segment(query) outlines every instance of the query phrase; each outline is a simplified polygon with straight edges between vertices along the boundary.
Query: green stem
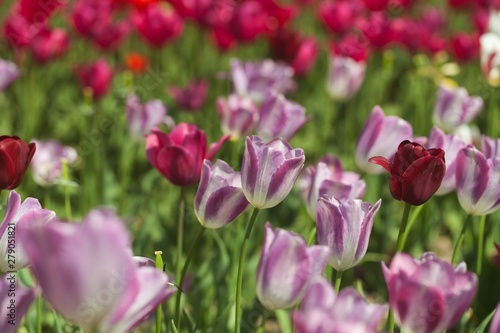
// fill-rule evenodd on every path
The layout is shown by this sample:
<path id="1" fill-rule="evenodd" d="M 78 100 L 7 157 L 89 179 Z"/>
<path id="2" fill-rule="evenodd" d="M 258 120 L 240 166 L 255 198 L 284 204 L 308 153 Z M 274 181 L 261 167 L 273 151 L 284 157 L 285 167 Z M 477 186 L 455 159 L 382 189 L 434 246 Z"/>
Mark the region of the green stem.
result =
<path id="1" fill-rule="evenodd" d="M 316 235 L 317 230 L 316 226 L 312 228 L 309 235 L 308 239 L 307 244 L 308 247 L 312 245 L 313 242 Z"/>
<path id="2" fill-rule="evenodd" d="M 482 265 L 484 249 L 484 237 L 486 221 L 486 215 L 482 215 L 480 220 L 478 244 L 477 261 L 477 267 L 476 272 L 478 276 L 480 276 L 482 269 Z"/>
<path id="3" fill-rule="evenodd" d="M 393 333 L 394 331 L 395 324 L 394 323 L 394 314 L 392 310 L 390 310 L 388 316 L 388 331 L 389 333 Z"/>
<path id="4" fill-rule="evenodd" d="M 340 289 L 341 282 L 343 273 L 343 271 L 336 271 L 335 276 L 334 284 L 335 286 L 335 290 L 337 295 Z"/>
<path id="5" fill-rule="evenodd" d="M 156 315 L 156 333 L 161 333 L 162 327 L 162 304 L 160 303 L 157 308 Z M 162 251 L 155 251 L 155 264 L 156 268 L 162 271 L 164 266 L 162 256 Z"/>
<path id="6" fill-rule="evenodd" d="M 161 333 L 162 325 L 162 308 L 161 310 L 162 305 L 160 303 L 159 305 L 156 312 L 156 333 Z"/>
<path id="7" fill-rule="evenodd" d="M 467 217 L 460 234 L 458 239 L 455 245 L 453 252 L 451 264 L 454 265 L 456 264 L 457 256 L 465 235 L 465 232 L 472 219 L 472 216 L 469 214 Z"/>
<path id="8" fill-rule="evenodd" d="M 411 217 L 409 220 L 407 227 L 408 232 L 404 234 L 402 242 L 404 246 L 404 243 L 405 245 L 408 236 L 409 230 L 411 230 L 418 216 L 422 210 L 422 209 L 424 206 L 425 205 L 422 205 L 418 206 L 414 209 Z"/>
<path id="9" fill-rule="evenodd" d="M 407 228 L 408 222 L 409 213 L 411 208 L 411 204 L 405 202 L 405 206 L 401 224 L 397 240 L 396 251 L 396 252 L 400 252 L 402 251 L 404 247 L 405 241 L 407 237 L 406 233 L 411 229 Z"/>
<path id="10" fill-rule="evenodd" d="M 179 283 L 182 268 L 181 263 L 182 258 L 183 238 L 184 221 L 185 199 L 185 188 L 181 186 L 180 191 L 180 196 L 178 216 L 177 231 L 178 231 L 177 236 L 177 250 L 176 271 L 176 275 Z"/>
<path id="11" fill-rule="evenodd" d="M 65 206 L 66 218 L 70 221 L 72 221 L 72 212 L 71 207 L 70 190 L 69 186 L 71 179 L 70 181 L 69 169 L 66 158 L 65 160 L 64 158 L 61 162 L 63 178 L 65 182 L 65 189 L 64 193 L 65 199 Z"/>
<path id="12" fill-rule="evenodd" d="M 235 332 L 239 333 L 241 328 L 241 295 L 243 272 L 244 264 L 246 252 L 248 245 L 249 238 L 255 222 L 257 216 L 259 212 L 259 208 L 254 208 L 247 227 L 240 254 L 238 270 L 237 278 L 236 299 L 235 324 Z"/>
<path id="13" fill-rule="evenodd" d="M 183 284 L 187 271 L 197 249 L 200 241 L 204 232 L 205 232 L 206 228 L 202 227 L 198 233 L 196 237 L 194 242 L 191 247 L 186 260 L 183 267 L 178 280 L 178 287 L 182 289 L 177 292 L 176 296 L 175 313 L 176 326 L 179 330 L 180 326 L 180 320 L 181 316 L 180 307 L 182 292 Z"/>
<path id="14" fill-rule="evenodd" d="M 42 298 L 40 295 L 37 299 L 36 309 L 37 311 L 37 333 L 42 333 Z"/>

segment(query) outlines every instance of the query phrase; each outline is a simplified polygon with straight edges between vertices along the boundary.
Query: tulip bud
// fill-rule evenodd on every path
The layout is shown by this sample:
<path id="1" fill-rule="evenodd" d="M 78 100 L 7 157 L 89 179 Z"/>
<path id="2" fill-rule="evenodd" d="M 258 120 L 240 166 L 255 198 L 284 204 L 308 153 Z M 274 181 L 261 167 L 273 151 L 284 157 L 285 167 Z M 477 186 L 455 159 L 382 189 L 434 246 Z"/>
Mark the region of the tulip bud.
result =
<path id="1" fill-rule="evenodd" d="M 241 188 L 241 176 L 239 172 L 235 172 L 226 162 L 219 160 L 213 165 L 208 160 L 204 160 L 200 183 L 195 197 L 194 206 L 195 213 L 199 221 L 204 227 L 214 229 L 219 228 L 235 220 L 249 205 Z"/>
<path id="2" fill-rule="evenodd" d="M 401 327 L 403 331 L 418 333 L 437 333 L 449 329 L 456 323 L 471 304 L 477 291 L 478 281 L 477 277 L 474 273 L 466 271 L 465 262 L 455 268 L 449 263 L 439 259 L 432 253 L 426 253 L 416 260 L 405 253 L 397 253 L 392 260 L 389 268 L 382 262 L 382 268 L 388 289 L 389 299 L 396 321 Z"/>
<path id="3" fill-rule="evenodd" d="M 35 143 L 26 144 L 23 140 L 16 136 L 4 136 L 0 136 L 0 190 L 5 189 L 11 190 L 17 188 L 23 179 L 26 171 L 35 152 L 36 148 Z"/>
<path id="4" fill-rule="evenodd" d="M 299 148 L 293 149 L 284 139 L 275 139 L 266 144 L 257 136 L 246 137 L 245 149 L 243 157 L 241 170 L 243 191 L 248 201 L 256 208 L 261 209 L 274 207 L 282 201 L 290 192 L 300 172 L 304 165 L 305 158 L 303 150 Z"/>
<path id="5" fill-rule="evenodd" d="M 76 69 L 76 73 L 84 89 L 85 88 L 91 88 L 92 92 L 92 96 L 95 100 L 99 99 L 104 96 L 108 92 L 113 75 L 113 71 L 105 59 L 100 59 L 88 65 L 81 66 Z"/>
<path id="6" fill-rule="evenodd" d="M 55 29 L 51 30 L 45 29 L 35 36 L 31 42 L 30 46 L 32 51 L 35 58 L 39 63 L 43 64 L 62 56 L 65 52 L 66 53 L 69 47 L 69 39 L 68 35 L 65 30 L 59 29 Z"/>
<path id="7" fill-rule="evenodd" d="M 400 143 L 393 162 L 391 162 L 385 158 L 380 156 L 373 157 L 368 161 L 383 166 L 390 174 L 390 190 L 393 197 L 397 200 L 401 200 L 412 205 L 418 206 L 426 202 L 439 188 L 445 174 L 446 168 L 443 150 L 439 148 L 429 149 L 427 150 L 419 144 L 406 140 Z"/>
<path id="8" fill-rule="evenodd" d="M 308 249 L 304 239 L 298 234 L 277 228 L 274 230 L 268 221 L 265 226 L 265 233 L 264 242 L 257 271 L 257 277 L 256 286 L 258 299 L 267 309 L 272 310 L 288 308 L 300 302 L 304 296 L 311 281 L 320 276 L 325 266 L 328 255 L 328 248 L 324 246 L 312 246 Z"/>
<path id="9" fill-rule="evenodd" d="M 162 3 L 152 3 L 145 8 L 144 10 L 135 12 L 133 18 L 134 23 L 140 34 L 148 43 L 158 48 L 162 47 L 165 43 L 178 37 L 182 32 L 184 25 L 183 20 L 178 16 L 176 12 L 167 5 Z"/>
<path id="10" fill-rule="evenodd" d="M 251 99 L 247 97 L 234 94 L 232 94 L 226 99 L 219 97 L 217 100 L 217 108 L 221 121 L 222 132 L 225 134 L 231 135 L 231 140 L 236 141 L 242 137 L 251 133 L 256 126 L 259 119 L 259 111 L 257 107 Z"/>
<path id="11" fill-rule="evenodd" d="M 341 202 L 335 198 L 323 196 L 318 201 L 316 221 L 318 244 L 328 246 L 331 250 L 328 262 L 336 271 L 343 271 L 358 264 L 364 256 L 367 249 L 375 215 L 380 207 L 381 202 L 380 198 L 373 206 L 369 203 L 356 199 L 351 199 Z"/>
<path id="12" fill-rule="evenodd" d="M 3 91 L 20 76 L 20 71 L 16 64 L 14 63 L 0 58 L 0 92 Z"/>
<path id="13" fill-rule="evenodd" d="M 171 86 L 167 88 L 167 90 L 174 100 L 177 105 L 181 108 L 187 111 L 193 112 L 200 111 L 204 104 L 207 97 L 208 91 L 208 84 L 205 80 L 191 81 L 185 88 L 183 88 L 176 86 Z"/>
<path id="14" fill-rule="evenodd" d="M 333 99 L 342 101 L 350 99 L 360 88 L 364 80 L 366 66 L 366 62 L 362 61 L 357 61 L 349 57 L 338 55 L 336 55 L 330 58 L 330 69 L 327 82 L 327 91 Z"/>

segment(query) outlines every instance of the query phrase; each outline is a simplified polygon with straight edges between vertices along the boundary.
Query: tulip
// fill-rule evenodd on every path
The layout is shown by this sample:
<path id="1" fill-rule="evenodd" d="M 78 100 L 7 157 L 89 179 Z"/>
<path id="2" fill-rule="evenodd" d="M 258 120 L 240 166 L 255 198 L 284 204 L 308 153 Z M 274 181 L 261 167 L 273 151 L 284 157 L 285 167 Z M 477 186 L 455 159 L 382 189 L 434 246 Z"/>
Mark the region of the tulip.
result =
<path id="1" fill-rule="evenodd" d="M 171 86 L 167 89 L 170 94 L 173 98 L 176 104 L 183 109 L 190 111 L 199 111 L 205 103 L 207 97 L 208 91 L 208 83 L 203 80 L 191 81 L 185 88 L 183 88 L 176 86 Z"/>
<path id="2" fill-rule="evenodd" d="M 456 323 L 471 304 L 476 294 L 478 283 L 477 276 L 471 272 L 467 272 L 465 262 L 455 268 L 449 263 L 439 259 L 432 253 L 426 253 L 416 260 L 406 253 L 398 253 L 393 258 L 389 268 L 382 262 L 382 268 L 388 289 L 389 299 L 396 321 L 401 327 L 403 331 L 418 333 L 437 333 L 449 329 Z"/>
<path id="3" fill-rule="evenodd" d="M 227 28 L 229 29 L 231 33 L 238 41 L 247 42 L 252 42 L 260 34 L 266 30 L 266 23 L 269 18 L 269 14 L 259 1 L 249 0 L 240 3 L 239 5 L 235 6 L 232 12 L 232 16 Z"/>
<path id="4" fill-rule="evenodd" d="M 63 174 L 62 165 L 63 161 L 68 165 L 72 165 L 77 162 L 78 156 L 76 151 L 74 148 L 67 146 L 62 146 L 60 142 L 56 140 L 51 140 L 43 141 L 33 140 L 37 148 L 32 160 L 32 174 L 36 183 L 43 186 L 50 186 L 60 181 Z"/>
<path id="5" fill-rule="evenodd" d="M 5 38 L 12 48 L 17 49 L 21 49 L 29 45 L 34 37 L 46 26 L 43 24 L 34 24 L 30 23 L 27 19 L 18 13 L 14 13 L 6 18 L 3 24 L 3 33 Z"/>
<path id="6" fill-rule="evenodd" d="M 363 0 L 364 5 L 370 10 L 375 11 L 380 11 L 386 8 L 389 2 L 389 0 Z"/>
<path id="7" fill-rule="evenodd" d="M 167 42 L 177 38 L 182 32 L 184 24 L 182 19 L 177 14 L 177 13 L 167 6 L 161 3 L 152 3 L 145 8 L 144 10 L 135 12 L 133 19 L 134 23 L 140 34 L 146 41 L 155 47 L 160 48 Z"/>
<path id="8" fill-rule="evenodd" d="M 293 149 L 284 139 L 275 139 L 266 144 L 257 136 L 246 137 L 245 149 L 243 157 L 241 170 L 243 191 L 248 201 L 256 208 L 261 209 L 274 207 L 284 200 L 291 190 L 300 172 L 304 165 L 305 158 L 303 150 L 299 148 Z"/>
<path id="9" fill-rule="evenodd" d="M 132 94 L 127 98 L 126 107 L 127 121 L 130 135 L 135 139 L 141 139 L 148 134 L 155 128 L 159 126 L 164 122 L 172 124 L 173 120 L 167 116 L 167 110 L 162 101 L 158 99 L 152 100 L 142 105 L 139 98 L 136 94 Z"/>
<path id="10" fill-rule="evenodd" d="M 480 49 L 479 35 L 477 33 L 467 34 L 463 33 L 459 33 L 452 37 L 451 42 L 451 50 L 455 58 L 459 61 L 465 62 L 476 59 L 479 55 Z"/>
<path id="11" fill-rule="evenodd" d="M 219 160 L 213 165 L 206 159 L 203 164 L 200 183 L 195 197 L 194 206 L 195 214 L 202 225 L 207 228 L 216 229 L 222 227 L 236 219 L 249 205 L 241 188 L 241 174 L 233 170 L 226 162 Z"/>
<path id="12" fill-rule="evenodd" d="M 293 69 L 289 66 L 276 63 L 268 59 L 258 62 L 242 62 L 234 58 L 231 62 L 231 77 L 235 93 L 241 96 L 247 96 L 259 103 L 263 101 L 268 91 L 274 90 L 279 93 L 286 93 L 295 89 L 295 83 L 293 80 Z"/>
<path id="13" fill-rule="evenodd" d="M 494 33 L 500 36 L 500 6 L 499 8 L 497 4 L 496 10 L 492 5 L 490 12 L 489 11 L 488 29 L 489 31 Z"/>
<path id="14" fill-rule="evenodd" d="M 487 159 L 495 158 L 496 157 L 500 157 L 500 138 L 498 139 L 493 139 L 484 135 L 482 136 L 481 137 L 481 151 Z"/>
<path id="15" fill-rule="evenodd" d="M 17 283 L 18 277 L 14 274 L 8 273 L 0 276 L 0 294 L 2 297 L 0 300 L 0 318 L 3 318 L 0 322 L 0 331 L 3 333 L 13 333 L 18 332 L 21 322 L 37 295 L 36 289 L 26 288 Z M 15 291 L 15 296 L 10 297 L 8 296 L 13 290 Z"/>
<path id="16" fill-rule="evenodd" d="M 259 118 L 259 111 L 256 105 L 250 98 L 243 96 L 239 96 L 235 94 L 231 94 L 227 99 L 220 97 L 217 100 L 217 108 L 221 121 L 221 126 L 223 134 L 231 135 L 231 140 L 236 141 L 240 138 L 251 133 L 257 125 Z"/>
<path id="17" fill-rule="evenodd" d="M 325 195 L 332 196 L 341 201 L 352 199 L 358 199 L 364 196 L 366 189 L 366 184 L 364 180 L 359 180 L 360 176 L 357 173 L 344 171 L 342 163 L 339 159 L 331 155 L 325 155 L 316 166 L 311 166 L 307 167 L 305 172 L 298 183 L 301 194 L 306 203 L 308 212 L 313 219 L 316 219 L 316 205 L 319 198 Z"/>
<path id="18" fill-rule="evenodd" d="M 26 171 L 35 152 L 36 148 L 35 143 L 26 144 L 23 140 L 16 136 L 8 136 L 4 135 L 0 137 L 0 191 L 3 189 L 7 189 L 11 190 L 17 188 L 23 179 Z"/>
<path id="19" fill-rule="evenodd" d="M 383 169 L 368 162 L 369 158 L 376 155 L 382 156 L 390 160 L 395 156 L 395 143 L 413 137 L 413 130 L 411 125 L 404 120 L 396 116 L 385 116 L 383 111 L 379 106 L 375 106 L 372 111 L 363 128 L 356 145 L 355 158 L 356 163 L 359 168 L 364 171 L 371 174 L 379 174 L 383 172 Z"/>
<path id="20" fill-rule="evenodd" d="M 48 223 L 56 220 L 56 216 L 54 212 L 49 210 L 43 209 L 37 199 L 29 197 L 22 204 L 20 195 L 15 191 L 11 191 L 7 201 L 5 216 L 0 226 L 0 271 L 6 272 L 9 271 L 16 271 L 29 265 L 25 252 L 26 240 L 19 235 L 16 231 L 20 228 L 38 223 Z"/>
<path id="21" fill-rule="evenodd" d="M 433 127 L 426 145 L 431 147 L 440 148 L 445 152 L 446 156 L 445 163 L 446 167 L 446 171 L 440 187 L 436 193 L 436 195 L 441 195 L 446 194 L 452 191 L 456 188 L 455 176 L 456 166 L 456 159 L 459 151 L 467 146 L 467 143 L 457 135 L 451 134 L 447 135 L 437 127 Z"/>
<path id="22" fill-rule="evenodd" d="M 258 299 L 267 309 L 271 310 L 282 309 L 291 307 L 300 302 L 305 295 L 311 281 L 320 276 L 326 264 L 329 250 L 324 246 L 312 246 L 308 248 L 305 241 L 302 236 L 292 232 L 277 228 L 273 230 L 269 222 L 265 226 L 265 232 L 264 241 L 257 271 L 256 286 Z"/>
<path id="23" fill-rule="evenodd" d="M 300 308 L 293 313 L 292 317 L 297 333 L 346 333 L 361 332 L 372 333 L 377 332 L 380 323 L 387 312 L 389 306 L 383 305 L 369 304 L 355 289 L 351 288 L 342 289 L 337 296 L 332 286 L 324 277 L 319 277 L 311 283 L 301 304 Z"/>
<path id="24" fill-rule="evenodd" d="M 76 69 L 76 73 L 83 87 L 90 88 L 92 92 L 94 100 L 100 99 L 102 97 L 108 92 L 113 75 L 113 71 L 105 59 L 100 59 L 88 65 L 81 66 Z"/>
<path id="25" fill-rule="evenodd" d="M 500 35 L 490 32 L 485 34 L 480 37 L 481 51 L 480 58 L 482 71 L 488 82 L 493 86 L 500 86 Z"/>
<path id="26" fill-rule="evenodd" d="M 31 24 L 40 24 L 45 23 L 56 10 L 60 7 L 64 5 L 64 1 L 60 0 L 19 0 L 19 13 L 28 20 Z"/>
<path id="27" fill-rule="evenodd" d="M 498 191 L 500 184 L 500 157 L 496 157 L 488 159 L 478 150 L 471 146 L 468 146 L 460 151 L 457 156 L 456 163 L 456 170 L 455 174 L 456 178 L 457 195 L 461 206 L 469 215 L 486 215 L 492 213 L 500 208 L 500 191 Z"/>
<path id="28" fill-rule="evenodd" d="M 366 66 L 366 62 L 362 61 L 355 61 L 353 58 L 336 55 L 330 58 L 330 68 L 327 81 L 327 90 L 331 97 L 337 100 L 343 101 L 351 98 L 360 88 L 364 80 Z"/>
<path id="29" fill-rule="evenodd" d="M 360 27 L 364 35 L 369 41 L 371 46 L 375 47 L 377 49 L 381 50 L 385 48 L 391 43 L 395 41 L 395 33 L 392 24 L 391 18 L 387 16 L 385 12 L 381 11 L 379 12 L 375 11 L 370 13 L 370 14 L 366 21 L 360 21 Z"/>
<path id="30" fill-rule="evenodd" d="M 500 302 L 495 309 L 495 314 L 491 322 L 490 326 L 489 333 L 500 333 Z"/>
<path id="31" fill-rule="evenodd" d="M 19 77 L 21 73 L 19 69 L 15 63 L 5 60 L 0 58 L 0 92 L 3 91 Z"/>
<path id="32" fill-rule="evenodd" d="M 52 30 L 45 29 L 38 34 L 31 42 L 30 46 L 34 56 L 37 61 L 42 64 L 62 56 L 63 54 L 67 52 L 69 45 L 69 38 L 67 34 L 64 30 L 60 29 L 56 29 Z"/>
<path id="33" fill-rule="evenodd" d="M 364 256 L 367 250 L 369 239 L 373 225 L 374 218 L 380 207 L 381 202 L 380 198 L 374 205 L 357 199 L 349 199 L 342 202 L 333 197 L 322 196 L 318 201 L 317 206 L 317 216 L 316 220 L 318 244 L 328 246 L 331 250 L 328 262 L 336 271 L 344 271 L 358 264 Z"/>
<path id="34" fill-rule="evenodd" d="M 426 202 L 439 188 L 445 174 L 446 168 L 444 156 L 444 152 L 441 148 L 426 149 L 419 144 L 406 140 L 400 143 L 393 162 L 391 162 L 384 157 L 380 156 L 372 157 L 369 161 L 385 168 L 390 174 L 390 190 L 393 197 L 397 200 L 401 200 L 409 204 L 417 206 Z"/>
<path id="35" fill-rule="evenodd" d="M 200 180 L 202 164 L 204 159 L 212 160 L 215 155 L 229 136 L 224 136 L 217 142 L 210 145 L 207 152 L 207 140 L 205 132 L 199 129 L 195 125 L 184 123 L 180 123 L 168 134 L 155 130 L 146 137 L 146 154 L 149 161 L 160 173 L 175 185 L 180 186 L 186 186 L 195 184 Z"/>
<path id="36" fill-rule="evenodd" d="M 354 25 L 356 19 L 360 13 L 362 8 L 359 5 L 359 3 L 352 1 L 325 1 L 321 3 L 319 10 L 319 15 L 324 24 L 329 28 L 332 32 L 342 34 L 346 32 L 351 29 Z"/>
<path id="37" fill-rule="evenodd" d="M 439 86 L 438 95 L 434 106 L 433 117 L 434 124 L 447 131 L 451 131 L 460 125 L 468 123 L 474 119 L 482 110 L 483 106 L 483 101 L 481 97 L 475 96 L 469 97 L 468 92 L 463 88 L 451 88 L 442 84 Z"/>
<path id="38" fill-rule="evenodd" d="M 32 271 L 42 290 L 44 296 L 54 309 L 68 320 L 78 324 L 86 332 L 129 332 L 147 318 L 156 307 L 175 293 L 175 289 L 168 288 L 169 278 L 163 271 L 147 266 L 139 267 L 131 255 L 131 240 L 123 222 L 110 210 L 93 210 L 79 224 L 54 223 L 19 229 L 20 236 L 26 240 L 26 254 L 32 266 Z"/>
<path id="39" fill-rule="evenodd" d="M 296 132 L 309 120 L 305 115 L 306 109 L 297 103 L 288 100 L 281 94 L 277 93 L 274 91 L 270 91 L 266 96 L 260 109 L 259 115 L 260 113 L 259 122 L 257 128 L 257 134 L 264 140 L 268 141 L 278 137 L 282 138 L 288 141 L 292 139 Z"/>

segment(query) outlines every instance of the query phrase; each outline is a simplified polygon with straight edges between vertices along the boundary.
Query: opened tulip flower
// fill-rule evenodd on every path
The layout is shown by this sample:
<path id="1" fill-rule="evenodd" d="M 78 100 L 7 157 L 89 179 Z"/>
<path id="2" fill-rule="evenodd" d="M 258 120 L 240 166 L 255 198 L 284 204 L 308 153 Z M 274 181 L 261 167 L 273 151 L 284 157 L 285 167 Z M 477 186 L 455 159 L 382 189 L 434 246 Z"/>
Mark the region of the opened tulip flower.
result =
<path id="1" fill-rule="evenodd" d="M 305 158 L 303 149 L 298 148 L 294 149 L 283 139 L 275 139 L 266 144 L 257 136 L 246 137 L 245 149 L 243 157 L 241 171 L 243 192 L 250 203 L 256 208 L 261 209 L 274 207 L 284 200 L 291 190 L 300 172 L 304 165 Z"/>
<path id="2" fill-rule="evenodd" d="M 0 92 L 3 91 L 19 77 L 21 73 L 19 69 L 15 63 L 5 60 L 0 58 Z"/>
<path id="3" fill-rule="evenodd" d="M 56 214 L 52 211 L 42 208 L 38 200 L 34 198 L 28 197 L 21 204 L 21 196 L 15 191 L 11 191 L 8 198 L 4 218 L 0 225 L 0 271 L 4 272 L 11 271 L 16 271 L 29 265 L 24 249 L 26 241 L 16 232 L 17 229 L 35 224 L 42 224 L 57 221 Z M 13 256 L 16 260 L 11 260 Z"/>
<path id="4" fill-rule="evenodd" d="M 373 157 L 368 161 L 383 166 L 390 174 L 390 190 L 392 195 L 396 200 L 400 200 L 412 205 L 418 206 L 426 202 L 439 188 L 444 177 L 446 169 L 444 156 L 444 152 L 441 148 L 426 149 L 419 144 L 405 140 L 399 146 L 393 161 L 391 163 L 387 158 L 380 156 Z"/>
<path id="5" fill-rule="evenodd" d="M 145 266 L 140 267 L 132 257 L 131 240 L 123 222 L 110 210 L 94 210 L 89 213 L 81 223 L 53 223 L 22 228 L 18 230 L 21 237 L 26 240 L 25 250 L 33 272 L 45 298 L 55 310 L 68 320 L 80 325 L 84 332 L 128 333 L 146 319 L 156 307 L 175 293 L 176 288 L 169 288 L 170 278 L 163 272 L 153 267 Z"/>
<path id="6" fill-rule="evenodd" d="M 146 154 L 149 161 L 160 173 L 175 185 L 180 186 L 186 186 L 195 184 L 200 180 L 202 164 L 204 159 L 212 160 L 214 156 L 219 150 L 221 146 L 230 136 L 224 136 L 217 142 L 212 144 L 207 148 L 207 141 L 206 134 L 193 124 L 180 123 L 168 134 L 155 130 L 146 137 Z"/>
<path id="7" fill-rule="evenodd" d="M 225 134 L 231 135 L 231 140 L 235 141 L 239 139 L 243 136 L 249 135 L 256 127 L 259 119 L 259 110 L 253 101 L 248 97 L 232 94 L 226 99 L 219 97 L 217 100 L 217 110 L 221 119 L 222 132 Z"/>
<path id="8" fill-rule="evenodd" d="M 330 283 L 323 277 L 317 277 L 310 285 L 302 301 L 299 309 L 292 314 L 293 323 L 298 333 L 352 333 L 356 332 L 363 333 L 373 333 L 377 332 L 379 326 L 388 310 L 388 305 L 369 304 L 354 288 L 346 288 L 342 290 L 337 294 Z"/>
<path id="9" fill-rule="evenodd" d="M 241 176 L 239 172 L 235 172 L 226 162 L 219 160 L 213 165 L 206 159 L 203 164 L 201 178 L 198 190 L 195 197 L 194 206 L 195 213 L 199 221 L 204 227 L 214 229 L 219 228 L 231 222 L 239 216 L 249 205 L 249 204 L 241 188 Z"/>
<path id="10" fill-rule="evenodd" d="M 63 169 L 62 164 L 63 162 L 70 166 L 75 164 L 79 158 L 77 152 L 74 148 L 67 146 L 63 146 L 58 140 L 49 140 L 43 141 L 33 140 L 37 148 L 32 160 L 31 166 L 33 178 L 35 182 L 42 186 L 49 186 L 61 181 L 63 174 Z"/>
<path id="11" fill-rule="evenodd" d="M 16 274 L 8 273 L 0 276 L 0 295 L 3 295 L 0 299 L 0 318 L 3 318 L 0 322 L 0 331 L 3 333 L 15 333 L 19 331 L 24 316 L 35 299 L 38 293 L 32 288 L 27 288 L 18 284 L 18 277 Z M 15 298 L 7 296 L 14 291 L 15 293 Z M 11 302 L 15 299 L 15 303 Z"/>
<path id="12" fill-rule="evenodd" d="M 397 146 L 395 144 L 413 136 L 413 130 L 411 125 L 404 120 L 396 116 L 385 116 L 384 112 L 379 106 L 375 106 L 371 112 L 369 117 L 366 121 L 356 145 L 355 158 L 356 163 L 359 168 L 364 171 L 371 174 L 379 174 L 384 172 L 383 168 L 368 162 L 369 158 L 373 156 L 382 156 L 389 160 L 393 159 Z"/>
<path id="13" fill-rule="evenodd" d="M 331 249 L 328 263 L 337 271 L 344 271 L 358 264 L 364 256 L 367 250 L 374 218 L 380 207 L 381 203 L 380 198 L 374 205 L 357 199 L 351 199 L 341 202 L 333 197 L 322 196 L 318 201 L 317 208 L 317 216 L 316 220 L 318 244 L 327 246 Z"/>
<path id="14" fill-rule="evenodd" d="M 8 136 L 4 135 L 0 137 L 0 190 L 5 189 L 11 190 L 17 188 L 23 179 L 26 171 L 36 150 L 36 146 L 35 143 L 26 144 L 23 140 L 16 136 Z"/>
<path id="15" fill-rule="evenodd" d="M 406 253 L 399 253 L 394 256 L 389 267 L 382 263 L 382 268 L 388 289 L 389 299 L 396 321 L 405 332 L 422 333 L 439 333 L 452 327 L 456 324 L 471 304 L 477 292 L 478 282 L 477 276 L 471 272 L 467 272 L 465 262 L 454 267 L 449 263 L 439 259 L 432 253 L 426 253 L 418 259 L 414 259 Z"/>
<path id="16" fill-rule="evenodd" d="M 456 163 L 456 170 L 455 174 L 456 178 L 457 195 L 461 206 L 468 214 L 478 216 L 491 214 L 500 208 L 500 157 L 496 157 L 488 159 L 478 150 L 471 146 L 468 146 L 460 151 L 457 156 Z"/>
<path id="17" fill-rule="evenodd" d="M 313 280 L 321 275 L 326 263 L 329 251 L 327 247 L 318 245 L 312 246 L 308 248 L 304 239 L 298 234 L 278 228 L 273 230 L 271 224 L 266 222 L 264 242 L 257 271 L 257 296 L 259 300 L 267 309 L 271 310 L 288 308 L 300 302 L 305 295 L 310 284 Z"/>

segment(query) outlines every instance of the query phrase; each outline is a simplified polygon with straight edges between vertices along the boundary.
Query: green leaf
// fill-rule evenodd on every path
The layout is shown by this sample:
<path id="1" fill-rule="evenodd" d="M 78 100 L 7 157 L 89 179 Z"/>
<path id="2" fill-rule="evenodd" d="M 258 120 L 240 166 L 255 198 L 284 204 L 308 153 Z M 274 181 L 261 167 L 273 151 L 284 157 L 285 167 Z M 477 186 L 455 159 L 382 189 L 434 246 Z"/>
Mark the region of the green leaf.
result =
<path id="1" fill-rule="evenodd" d="M 495 310 L 493 310 L 481 323 L 477 328 L 474 333 L 483 333 L 485 330 L 487 326 L 491 320 L 494 314 L 495 314 Z"/>

